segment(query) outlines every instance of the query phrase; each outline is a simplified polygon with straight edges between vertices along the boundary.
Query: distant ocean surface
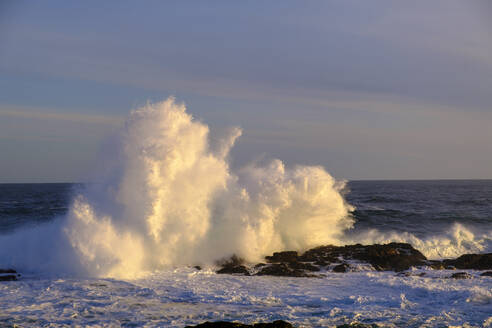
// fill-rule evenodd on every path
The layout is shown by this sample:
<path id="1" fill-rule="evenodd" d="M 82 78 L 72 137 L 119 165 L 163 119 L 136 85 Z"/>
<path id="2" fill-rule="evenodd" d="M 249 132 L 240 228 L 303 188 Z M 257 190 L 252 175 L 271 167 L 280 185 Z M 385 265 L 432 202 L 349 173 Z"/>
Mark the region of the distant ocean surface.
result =
<path id="1" fill-rule="evenodd" d="M 417 180 L 415 181 L 351 181 L 348 185 L 350 191 L 346 196 L 348 202 L 356 207 L 354 214 L 356 221 L 355 230 L 362 230 L 373 228 L 383 231 L 409 232 L 421 238 L 443 232 L 451 223 L 459 223 L 479 231 L 492 229 L 492 180 Z"/>
<path id="2" fill-rule="evenodd" d="M 370 229 L 411 233 L 421 238 L 442 233 L 454 223 L 460 223 L 467 227 L 481 231 L 492 229 L 492 180 L 416 180 L 412 181 L 348 181 L 345 197 L 347 202 L 356 208 L 352 213 L 355 219 L 354 233 Z M 75 190 L 82 186 L 79 184 L 55 183 L 51 184 L 0 184 L 0 233 L 5 233 L 28 226 L 45 223 L 67 213 Z"/>
<path id="3" fill-rule="evenodd" d="M 324 278 L 249 277 L 215 274 L 213 267 L 197 270 L 189 266 L 176 267 L 152 272 L 137 278 L 96 278 L 66 274 L 47 275 L 42 273 L 49 263 L 37 272 L 25 271 L 20 281 L 0 282 L 0 326 L 51 326 L 180 327 L 210 321 L 222 320 L 249 323 L 282 319 L 290 322 L 299 327 L 327 327 L 358 322 L 386 327 L 492 327 L 492 277 L 482 277 L 478 271 L 468 270 L 473 279 L 450 279 L 451 270 L 416 269 L 409 275 L 374 271 L 339 273 L 327 272 Z M 458 255 L 468 251 L 490 252 L 492 223 L 492 180 L 445 180 L 439 181 L 350 181 L 342 192 L 347 202 L 353 206 L 351 213 L 355 222 L 344 238 L 361 243 L 384 242 L 395 239 L 411 242 L 416 248 L 436 257 L 444 257 L 448 254 Z M 48 251 L 59 251 L 68 246 L 47 240 L 56 236 L 49 227 L 62 220 L 70 210 L 73 200 L 82 186 L 78 184 L 0 184 L 0 267 L 9 260 L 1 256 L 25 256 L 24 244 L 43 245 L 49 242 Z M 30 262 L 40 259 L 26 257 Z M 32 231 L 24 236 L 23 231 Z M 109 247 L 119 248 L 118 244 Z"/>

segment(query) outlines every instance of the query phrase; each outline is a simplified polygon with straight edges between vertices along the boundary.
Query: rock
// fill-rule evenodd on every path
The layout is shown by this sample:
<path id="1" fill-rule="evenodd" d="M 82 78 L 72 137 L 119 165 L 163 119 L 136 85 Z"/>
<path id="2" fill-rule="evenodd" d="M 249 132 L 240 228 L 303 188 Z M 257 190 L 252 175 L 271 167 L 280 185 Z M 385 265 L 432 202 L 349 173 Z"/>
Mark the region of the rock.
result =
<path id="1" fill-rule="evenodd" d="M 340 247 L 329 245 L 327 246 L 322 246 L 311 249 L 307 251 L 300 256 L 299 256 L 298 260 L 304 262 L 313 262 L 318 265 L 325 266 L 331 263 L 335 263 L 340 261 L 333 255 Z"/>
<path id="2" fill-rule="evenodd" d="M 292 263 L 288 263 L 288 266 L 293 269 L 309 271 L 314 272 L 320 271 L 320 268 L 310 263 L 300 262 L 290 262 Z"/>
<path id="3" fill-rule="evenodd" d="M 18 280 L 18 279 L 17 275 L 14 275 L 11 274 L 7 275 L 0 275 L 0 281 L 14 281 Z"/>
<path id="4" fill-rule="evenodd" d="M 194 266 L 195 269 L 199 271 L 202 270 L 201 266 L 195 265 L 197 266 Z"/>
<path id="5" fill-rule="evenodd" d="M 272 263 L 291 262 L 296 262 L 298 259 L 298 253 L 295 251 L 285 251 L 283 252 L 276 252 L 271 256 L 266 256 L 265 259 L 266 259 L 268 263 Z"/>
<path id="6" fill-rule="evenodd" d="M 410 244 L 402 243 L 391 243 L 389 244 L 381 245 L 377 244 L 373 245 L 359 247 L 355 246 L 344 246 L 351 251 L 347 255 L 360 261 L 370 263 L 377 271 L 390 271 L 390 270 L 398 272 L 407 270 L 411 267 L 424 266 L 427 259 L 422 253 L 415 249 Z"/>
<path id="7" fill-rule="evenodd" d="M 485 272 L 484 272 L 480 275 L 483 276 L 488 276 L 492 277 L 492 271 L 487 271 Z"/>
<path id="8" fill-rule="evenodd" d="M 293 326 L 289 323 L 285 321 L 281 320 L 278 320 L 271 323 L 257 323 L 252 326 L 254 328 L 293 328 Z"/>
<path id="9" fill-rule="evenodd" d="M 485 254 L 466 254 L 454 259 L 443 260 L 442 263 L 446 266 L 452 266 L 458 269 L 488 270 L 492 270 L 492 253 L 487 253 Z"/>
<path id="10" fill-rule="evenodd" d="M 445 267 L 441 261 L 435 260 L 429 260 L 428 263 L 429 267 L 430 267 L 435 270 L 441 270 L 445 269 Z"/>
<path id="11" fill-rule="evenodd" d="M 15 271 L 16 270 L 10 269 L 0 269 L 0 281 L 17 281 L 20 276 L 20 274 Z"/>
<path id="12" fill-rule="evenodd" d="M 236 266 L 232 266 L 224 267 L 215 272 L 217 273 L 220 274 L 233 274 L 250 275 L 249 270 L 243 265 L 240 265 Z"/>
<path id="13" fill-rule="evenodd" d="M 314 275 L 307 273 L 303 270 L 290 268 L 287 263 L 277 263 L 262 267 L 262 269 L 255 274 L 259 276 L 267 275 L 274 276 L 297 277 L 313 277 Z"/>
<path id="14" fill-rule="evenodd" d="M 359 244 L 342 246 L 329 245 L 317 247 L 309 250 L 300 255 L 295 251 L 276 252 L 265 258 L 268 264 L 260 263 L 256 265 L 251 270 L 245 266 L 242 259 L 234 256 L 220 264 L 221 268 L 217 273 L 227 273 L 249 275 L 256 271 L 256 275 L 290 276 L 295 277 L 320 277 L 312 273 L 327 267 L 332 264 L 336 264 L 332 271 L 337 272 L 347 272 L 351 268 L 344 261 L 350 260 L 369 264 L 379 271 L 389 271 L 402 272 L 414 267 L 420 267 L 427 266 L 437 270 L 448 269 L 456 269 L 492 270 L 492 253 L 484 254 L 467 254 L 454 259 L 440 261 L 434 260 L 427 260 L 423 254 L 406 243 L 390 243 L 386 244 L 363 245 Z"/>
<path id="15" fill-rule="evenodd" d="M 345 324 L 336 326 L 336 328 L 377 328 L 379 327 L 375 324 L 368 324 L 356 323 L 352 323 L 350 324 Z"/>
<path id="16" fill-rule="evenodd" d="M 299 257 L 299 261 L 312 261 L 316 263 L 333 263 L 340 262 L 339 258 L 356 260 L 371 264 L 377 270 L 381 271 L 385 270 L 402 271 L 406 270 L 413 266 L 421 266 L 425 264 L 427 260 L 424 255 L 410 245 L 405 243 L 391 243 L 383 245 L 376 244 L 372 245 L 363 245 L 359 244 L 343 246 L 334 246 L 330 245 L 315 248 L 307 251 Z"/>
<path id="17" fill-rule="evenodd" d="M 242 324 L 243 323 L 229 322 L 222 321 L 214 322 L 207 322 L 194 326 L 188 326 L 184 328 L 294 328 L 291 324 L 282 320 L 278 320 L 270 323 L 256 323 L 252 325 Z"/>
<path id="18" fill-rule="evenodd" d="M 349 265 L 345 263 L 341 263 L 343 264 L 340 264 L 336 266 L 331 270 L 334 272 L 339 272 L 337 273 L 347 272 L 349 268 Z"/>
<path id="19" fill-rule="evenodd" d="M 405 272 L 400 272 L 396 273 L 397 276 L 410 277 L 422 277 L 426 276 L 426 273 L 424 272 L 420 272 L 416 273 L 409 271 L 403 271 Z"/>
<path id="20" fill-rule="evenodd" d="M 458 272 L 453 274 L 449 277 L 451 278 L 458 279 L 471 279 L 472 277 L 471 275 L 465 272 Z"/>
<path id="21" fill-rule="evenodd" d="M 247 267 L 243 265 L 244 261 L 244 260 L 240 258 L 235 255 L 234 255 L 229 258 L 230 259 L 219 261 L 218 264 L 222 268 L 215 272 L 221 274 L 231 274 L 250 275 L 248 268 Z"/>

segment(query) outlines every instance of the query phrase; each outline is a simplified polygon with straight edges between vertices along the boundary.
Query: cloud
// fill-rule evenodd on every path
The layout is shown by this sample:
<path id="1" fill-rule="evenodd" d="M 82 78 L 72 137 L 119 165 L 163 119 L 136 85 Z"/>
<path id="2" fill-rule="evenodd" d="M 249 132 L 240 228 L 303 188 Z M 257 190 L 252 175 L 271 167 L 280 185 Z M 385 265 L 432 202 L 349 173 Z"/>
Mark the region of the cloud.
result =
<path id="1" fill-rule="evenodd" d="M 120 38 L 121 30 L 127 28 L 127 20 L 117 21 L 114 29 L 106 29 L 106 21 L 99 17 L 90 28 L 78 29 L 55 18 L 53 24 L 61 28 L 53 28 L 38 19 L 26 24 L 10 24 L 10 38 L 0 55 L 0 69 L 66 78 L 100 82 L 174 94 L 183 93 L 240 100 L 277 101 L 297 94 L 299 101 L 311 97 L 324 102 L 334 92 L 345 91 L 411 97 L 472 110 L 490 107 L 491 59 L 491 45 L 487 37 L 487 30 L 476 21 L 477 10 L 456 2 L 431 5 L 426 2 L 418 2 L 416 7 L 404 5 L 344 4 L 329 8 L 290 10 L 287 16 L 297 21 L 273 23 L 262 13 L 249 14 L 242 20 L 231 22 L 230 15 L 219 15 L 216 24 L 201 25 L 211 17 L 186 6 L 195 17 L 194 24 L 185 24 L 172 17 L 149 26 L 144 22 L 127 33 L 124 39 Z M 195 25 L 204 27 L 196 30 Z"/>

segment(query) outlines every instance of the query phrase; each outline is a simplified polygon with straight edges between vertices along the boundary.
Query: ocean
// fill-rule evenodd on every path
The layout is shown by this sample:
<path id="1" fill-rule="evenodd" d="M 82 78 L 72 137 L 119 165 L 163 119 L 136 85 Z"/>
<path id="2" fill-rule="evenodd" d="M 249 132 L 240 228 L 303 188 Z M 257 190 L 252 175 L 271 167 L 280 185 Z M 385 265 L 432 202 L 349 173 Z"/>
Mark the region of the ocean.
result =
<path id="1" fill-rule="evenodd" d="M 327 272 L 324 278 L 250 277 L 215 274 L 213 264 L 199 270 L 178 261 L 158 269 L 149 270 L 140 276 L 127 277 L 116 274 L 94 274 L 76 269 L 67 270 L 46 253 L 60 253 L 56 248 L 71 247 L 77 243 L 59 243 L 50 239 L 61 237 L 71 226 L 64 223 L 73 213 L 77 195 L 87 188 L 80 184 L 0 184 L 0 268 L 13 267 L 23 275 L 19 281 L 0 282 L 0 326 L 59 326 L 181 327 L 206 321 L 233 320 L 248 323 L 281 319 L 303 327 L 328 327 L 357 322 L 388 327 L 492 327 L 492 277 L 481 277 L 478 271 L 468 270 L 473 279 L 450 279 L 450 270 L 414 269 L 410 275 L 399 275 L 394 272 L 365 271 L 341 273 Z M 350 208 L 349 212 L 353 225 L 344 230 L 344 237 L 338 241 L 368 242 L 407 241 L 430 258 L 446 258 L 472 252 L 483 253 L 492 251 L 492 180 L 431 180 L 425 181 L 349 181 L 340 191 Z M 74 260 L 65 254 L 57 254 L 65 261 Z M 117 242 L 109 247 L 127 247 Z M 101 262 L 115 260 L 107 255 Z M 57 270 L 49 269 L 52 263 Z M 90 256 L 81 260 L 91 261 Z M 37 267 L 29 263 L 41 263 Z"/>

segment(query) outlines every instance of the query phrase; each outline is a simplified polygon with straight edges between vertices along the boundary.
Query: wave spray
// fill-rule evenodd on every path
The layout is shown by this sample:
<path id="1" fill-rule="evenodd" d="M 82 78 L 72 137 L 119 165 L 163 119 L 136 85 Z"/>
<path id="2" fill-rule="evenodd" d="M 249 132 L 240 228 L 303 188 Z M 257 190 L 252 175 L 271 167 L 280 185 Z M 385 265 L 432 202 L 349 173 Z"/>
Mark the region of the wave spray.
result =
<path id="1" fill-rule="evenodd" d="M 145 271 L 185 264 L 204 264 L 234 254 L 251 261 L 261 260 L 262 256 L 281 250 L 300 250 L 323 244 L 339 243 L 345 229 L 352 227 L 353 221 L 349 214 L 350 208 L 340 193 L 345 183 L 336 181 L 320 166 L 299 166 L 288 168 L 279 160 L 272 160 L 264 166 L 250 165 L 232 173 L 228 161 L 229 151 L 241 133 L 240 128 L 231 129 L 228 134 L 211 142 L 209 136 L 209 127 L 193 119 L 184 106 L 170 98 L 163 102 L 149 104 L 131 113 L 112 159 L 107 162 L 110 169 L 103 183 L 93 186 L 74 199 L 65 231 L 83 266 L 90 274 L 100 276 L 133 277 Z"/>

